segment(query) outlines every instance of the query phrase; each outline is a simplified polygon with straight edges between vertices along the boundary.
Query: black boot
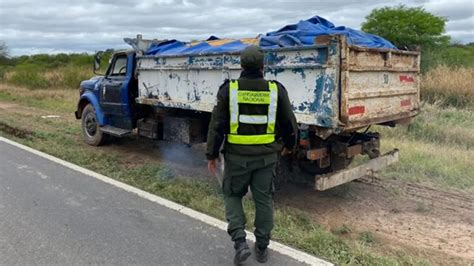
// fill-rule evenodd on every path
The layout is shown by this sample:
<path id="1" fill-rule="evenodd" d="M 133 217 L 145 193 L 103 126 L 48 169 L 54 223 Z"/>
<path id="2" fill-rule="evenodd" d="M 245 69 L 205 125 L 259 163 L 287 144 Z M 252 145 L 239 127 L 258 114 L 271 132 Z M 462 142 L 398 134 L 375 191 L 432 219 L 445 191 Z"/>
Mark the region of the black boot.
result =
<path id="1" fill-rule="evenodd" d="M 235 253 L 234 261 L 234 265 L 239 265 L 245 261 L 251 254 L 250 249 L 248 245 L 245 240 L 238 240 L 240 241 L 235 241 L 234 245 Z"/>
<path id="2" fill-rule="evenodd" d="M 260 263 L 266 263 L 268 260 L 268 251 L 267 247 L 261 248 L 256 244 L 255 246 L 255 250 L 256 260 Z"/>

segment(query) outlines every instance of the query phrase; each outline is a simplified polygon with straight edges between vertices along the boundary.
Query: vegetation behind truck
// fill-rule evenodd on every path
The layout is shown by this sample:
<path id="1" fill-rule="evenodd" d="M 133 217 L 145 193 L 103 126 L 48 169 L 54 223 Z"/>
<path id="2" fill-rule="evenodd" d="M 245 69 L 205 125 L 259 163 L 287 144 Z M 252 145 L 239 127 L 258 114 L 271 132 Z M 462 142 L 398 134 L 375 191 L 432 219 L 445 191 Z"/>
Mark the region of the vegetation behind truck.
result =
<path id="1" fill-rule="evenodd" d="M 349 45 L 344 36 L 326 36 L 311 46 L 270 49 L 265 50 L 265 78 L 279 81 L 286 87 L 299 127 L 297 149 L 290 167 L 297 170 L 292 173 L 281 174 L 279 178 L 290 179 L 297 182 L 310 183 L 316 190 L 324 190 L 367 175 L 397 161 L 399 155 L 397 149 L 381 156 L 379 134 L 367 131 L 371 125 L 395 126 L 400 123 L 406 123 L 419 112 L 419 77 L 420 55 L 416 52 L 387 49 L 363 48 Z M 190 144 L 206 141 L 207 129 L 219 86 L 226 79 L 238 79 L 241 70 L 239 53 L 206 53 L 195 55 L 143 55 L 150 45 L 159 41 L 143 40 L 139 34 L 136 39 L 125 39 L 135 50 L 115 52 L 105 75 L 82 82 L 79 102 L 75 117 L 82 120 L 82 129 L 85 141 L 92 145 L 101 145 L 108 135 L 120 137 L 130 134 L 136 129 L 139 136 L 183 142 Z M 356 155 L 367 155 L 370 159 L 366 163 L 352 168 L 348 167 Z"/>

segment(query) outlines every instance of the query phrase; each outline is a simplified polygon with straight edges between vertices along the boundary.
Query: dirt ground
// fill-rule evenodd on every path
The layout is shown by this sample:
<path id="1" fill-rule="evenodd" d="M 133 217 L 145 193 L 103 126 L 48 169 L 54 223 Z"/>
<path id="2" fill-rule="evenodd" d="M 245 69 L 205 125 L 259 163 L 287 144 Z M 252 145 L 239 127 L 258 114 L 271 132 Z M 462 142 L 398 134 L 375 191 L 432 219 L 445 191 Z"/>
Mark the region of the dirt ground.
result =
<path id="1" fill-rule="evenodd" d="M 334 230 L 344 225 L 351 229 L 348 237 L 356 237 L 358 232 L 371 231 L 375 237 L 381 252 L 388 253 L 399 250 L 426 258 L 438 264 L 464 264 L 474 261 L 474 196 L 461 191 L 437 189 L 426 185 L 410 183 L 400 180 L 389 180 L 377 178 L 369 178 L 358 182 L 352 182 L 341 187 L 324 192 L 317 192 L 308 187 L 285 184 L 276 195 L 276 201 L 279 206 L 290 206 L 310 213 L 313 219 L 330 230 Z M 207 174 L 204 145 L 191 146 L 133 138 L 122 139 L 101 148 L 127 157 L 123 160 L 132 166 L 147 163 L 164 163 L 180 176 L 204 179 L 215 179 Z M 45 113 L 34 108 L 8 103 L 0 102 L 0 113 L 5 115 L 11 112 L 29 115 L 44 115 Z M 71 116 L 59 118 L 75 123 L 80 123 Z"/>
<path id="2" fill-rule="evenodd" d="M 338 191 L 318 192 L 298 187 L 291 187 L 282 191 L 278 203 L 298 208 L 311 212 L 315 220 L 333 230 L 345 225 L 357 232 L 369 231 L 373 232 L 378 242 L 382 243 L 379 248 L 388 250 L 403 247 L 402 250 L 425 257 L 429 257 L 432 261 L 441 263 L 451 260 L 458 261 L 454 258 L 460 258 L 466 261 L 474 261 L 474 198 L 463 193 L 442 191 L 426 186 L 394 180 L 381 180 L 377 179 L 369 182 L 354 182 L 347 184 L 345 188 L 339 188 L 343 192 Z"/>

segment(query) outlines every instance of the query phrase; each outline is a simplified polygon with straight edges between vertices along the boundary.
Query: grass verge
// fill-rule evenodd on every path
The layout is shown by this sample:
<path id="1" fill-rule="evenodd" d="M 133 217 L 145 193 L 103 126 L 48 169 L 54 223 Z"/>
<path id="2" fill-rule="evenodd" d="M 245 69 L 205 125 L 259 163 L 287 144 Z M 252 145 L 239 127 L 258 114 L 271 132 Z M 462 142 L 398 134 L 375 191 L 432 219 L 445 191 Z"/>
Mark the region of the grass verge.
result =
<path id="1" fill-rule="evenodd" d="M 423 108 L 421 114 L 408 126 L 400 126 L 396 128 L 377 127 L 376 130 L 382 133 L 382 148 L 387 151 L 398 147 L 401 152 L 400 162 L 384 170 L 384 178 L 398 178 L 411 181 L 428 183 L 443 188 L 454 188 L 474 192 L 474 165 L 472 161 L 474 157 L 474 112 L 467 109 L 458 109 L 451 107 L 445 108 L 435 105 L 426 104 Z"/>

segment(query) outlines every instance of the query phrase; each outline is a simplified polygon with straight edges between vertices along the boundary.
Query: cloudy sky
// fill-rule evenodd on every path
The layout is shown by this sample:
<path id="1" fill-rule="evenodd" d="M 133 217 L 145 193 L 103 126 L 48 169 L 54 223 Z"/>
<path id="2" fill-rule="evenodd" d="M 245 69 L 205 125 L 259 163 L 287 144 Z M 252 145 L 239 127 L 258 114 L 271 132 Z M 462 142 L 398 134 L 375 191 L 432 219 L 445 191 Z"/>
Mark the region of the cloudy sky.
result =
<path id="1" fill-rule="evenodd" d="M 278 29 L 282 26 L 318 15 L 328 19 L 338 26 L 342 25 L 359 29 L 365 17 L 373 8 L 403 4 L 410 6 L 422 6 L 428 11 L 448 19 L 447 32 L 455 40 L 463 43 L 474 42 L 474 0 L 414 0 L 392 1 L 358 0 L 332 0 L 274 1 L 255 0 L 249 1 L 227 0 L 214 1 L 208 0 L 139 0 L 38 0 L 34 1 L 16 0 L 0 0 L 0 41 L 6 42 L 12 55 L 39 53 L 80 52 L 91 52 L 108 48 L 126 48 L 122 41 L 123 37 L 134 37 L 139 32 L 146 38 L 173 39 L 189 40 L 194 39 L 206 39 L 210 34 L 222 37 L 253 37 L 258 34 Z"/>

